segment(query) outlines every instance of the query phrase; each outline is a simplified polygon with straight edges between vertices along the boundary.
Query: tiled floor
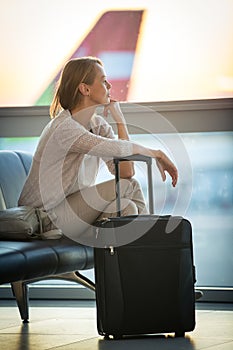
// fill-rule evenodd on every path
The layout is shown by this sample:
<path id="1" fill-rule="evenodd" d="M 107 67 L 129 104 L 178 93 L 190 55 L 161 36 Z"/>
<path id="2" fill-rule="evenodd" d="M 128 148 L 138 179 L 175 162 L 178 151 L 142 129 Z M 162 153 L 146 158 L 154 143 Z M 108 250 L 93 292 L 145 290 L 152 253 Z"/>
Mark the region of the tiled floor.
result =
<path id="1" fill-rule="evenodd" d="M 197 350 L 201 349 L 216 350 L 233 350 L 233 304 L 213 304 L 197 303 L 196 320 L 198 322 L 194 331 L 186 334 L 186 338 L 174 338 L 173 334 L 133 338 L 116 341 L 106 340 L 99 336 L 96 329 L 96 310 L 94 301 L 57 301 L 53 302 L 47 301 L 31 301 L 30 314 L 30 323 L 26 324 L 22 324 L 19 317 L 18 311 L 13 301 L 6 301 L 0 300 L 0 350 L 43 350 L 47 349 L 68 350 L 150 350 Z"/>

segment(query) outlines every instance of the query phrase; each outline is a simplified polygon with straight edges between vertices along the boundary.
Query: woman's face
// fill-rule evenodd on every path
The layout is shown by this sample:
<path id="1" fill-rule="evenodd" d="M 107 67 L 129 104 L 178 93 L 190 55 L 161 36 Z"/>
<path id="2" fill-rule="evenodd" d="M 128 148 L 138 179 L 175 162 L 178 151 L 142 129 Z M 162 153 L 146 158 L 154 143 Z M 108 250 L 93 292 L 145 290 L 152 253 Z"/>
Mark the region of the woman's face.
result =
<path id="1" fill-rule="evenodd" d="M 106 73 L 105 73 L 104 69 L 101 65 L 97 64 L 96 65 L 96 76 L 94 81 L 92 85 L 88 85 L 89 89 L 89 95 L 91 104 L 95 105 L 102 104 L 106 104 L 110 103 L 110 90 L 112 85 L 107 81 Z"/>

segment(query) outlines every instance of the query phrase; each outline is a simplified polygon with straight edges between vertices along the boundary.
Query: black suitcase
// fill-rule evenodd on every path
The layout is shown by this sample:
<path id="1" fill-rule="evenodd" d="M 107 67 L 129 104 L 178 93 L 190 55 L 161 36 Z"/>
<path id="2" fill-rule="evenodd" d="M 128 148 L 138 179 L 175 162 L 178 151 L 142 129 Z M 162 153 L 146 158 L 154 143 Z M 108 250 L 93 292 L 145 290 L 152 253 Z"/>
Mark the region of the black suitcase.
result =
<path id="1" fill-rule="evenodd" d="M 128 335 L 139 335 L 175 332 L 175 336 L 184 336 L 185 332 L 192 331 L 195 327 L 195 295 L 194 291 L 195 271 L 193 264 L 192 229 L 189 221 L 181 217 L 147 215 L 120 217 L 120 204 L 118 200 L 118 208 L 119 216 L 100 221 L 97 225 L 96 230 L 97 237 L 105 242 L 105 248 L 94 248 L 97 316 L 97 327 L 99 334 L 107 337 L 112 336 L 115 340 Z M 136 160 L 145 161 L 148 166 L 148 180 L 150 211 L 153 212 L 153 199 L 151 169 L 151 157 L 132 156 L 122 159 L 116 159 L 116 189 L 119 194 L 119 180 L 118 165 L 121 160 Z M 136 239 L 124 245 L 119 244 L 130 229 Z M 145 232 L 142 236 L 141 232 Z"/>

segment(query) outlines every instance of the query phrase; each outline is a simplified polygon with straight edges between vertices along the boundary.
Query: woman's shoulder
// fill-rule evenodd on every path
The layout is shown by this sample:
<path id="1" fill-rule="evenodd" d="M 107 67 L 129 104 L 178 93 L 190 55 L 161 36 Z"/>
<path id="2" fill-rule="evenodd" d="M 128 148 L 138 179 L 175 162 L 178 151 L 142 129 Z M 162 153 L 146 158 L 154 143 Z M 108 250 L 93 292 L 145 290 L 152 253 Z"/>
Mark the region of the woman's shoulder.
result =
<path id="1" fill-rule="evenodd" d="M 68 129 L 80 129 L 84 130 L 84 127 L 78 122 L 74 119 L 72 117 L 71 113 L 67 110 L 62 110 L 57 117 L 52 120 L 52 125 L 51 123 L 52 129 L 61 129 L 59 130 Z"/>
<path id="2" fill-rule="evenodd" d="M 71 119 L 71 115 L 69 111 L 67 110 L 63 110 L 51 121 L 53 126 L 55 126 L 68 121 Z"/>

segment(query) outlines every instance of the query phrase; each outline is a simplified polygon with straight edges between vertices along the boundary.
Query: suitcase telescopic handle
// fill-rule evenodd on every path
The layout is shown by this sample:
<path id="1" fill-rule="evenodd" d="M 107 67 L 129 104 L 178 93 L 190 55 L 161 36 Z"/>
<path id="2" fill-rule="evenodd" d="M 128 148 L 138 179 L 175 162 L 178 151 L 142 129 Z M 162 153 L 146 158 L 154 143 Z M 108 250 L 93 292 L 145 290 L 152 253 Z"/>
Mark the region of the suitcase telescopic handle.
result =
<path id="1" fill-rule="evenodd" d="M 121 213 L 120 192 L 120 180 L 119 163 L 122 161 L 141 161 L 146 163 L 147 165 L 148 188 L 149 209 L 150 214 L 153 214 L 154 212 L 153 190 L 152 179 L 152 159 L 151 157 L 138 154 L 134 154 L 136 155 L 126 156 L 127 157 L 114 158 L 115 170 L 116 191 L 117 214 L 117 215 L 121 217 Z"/>

